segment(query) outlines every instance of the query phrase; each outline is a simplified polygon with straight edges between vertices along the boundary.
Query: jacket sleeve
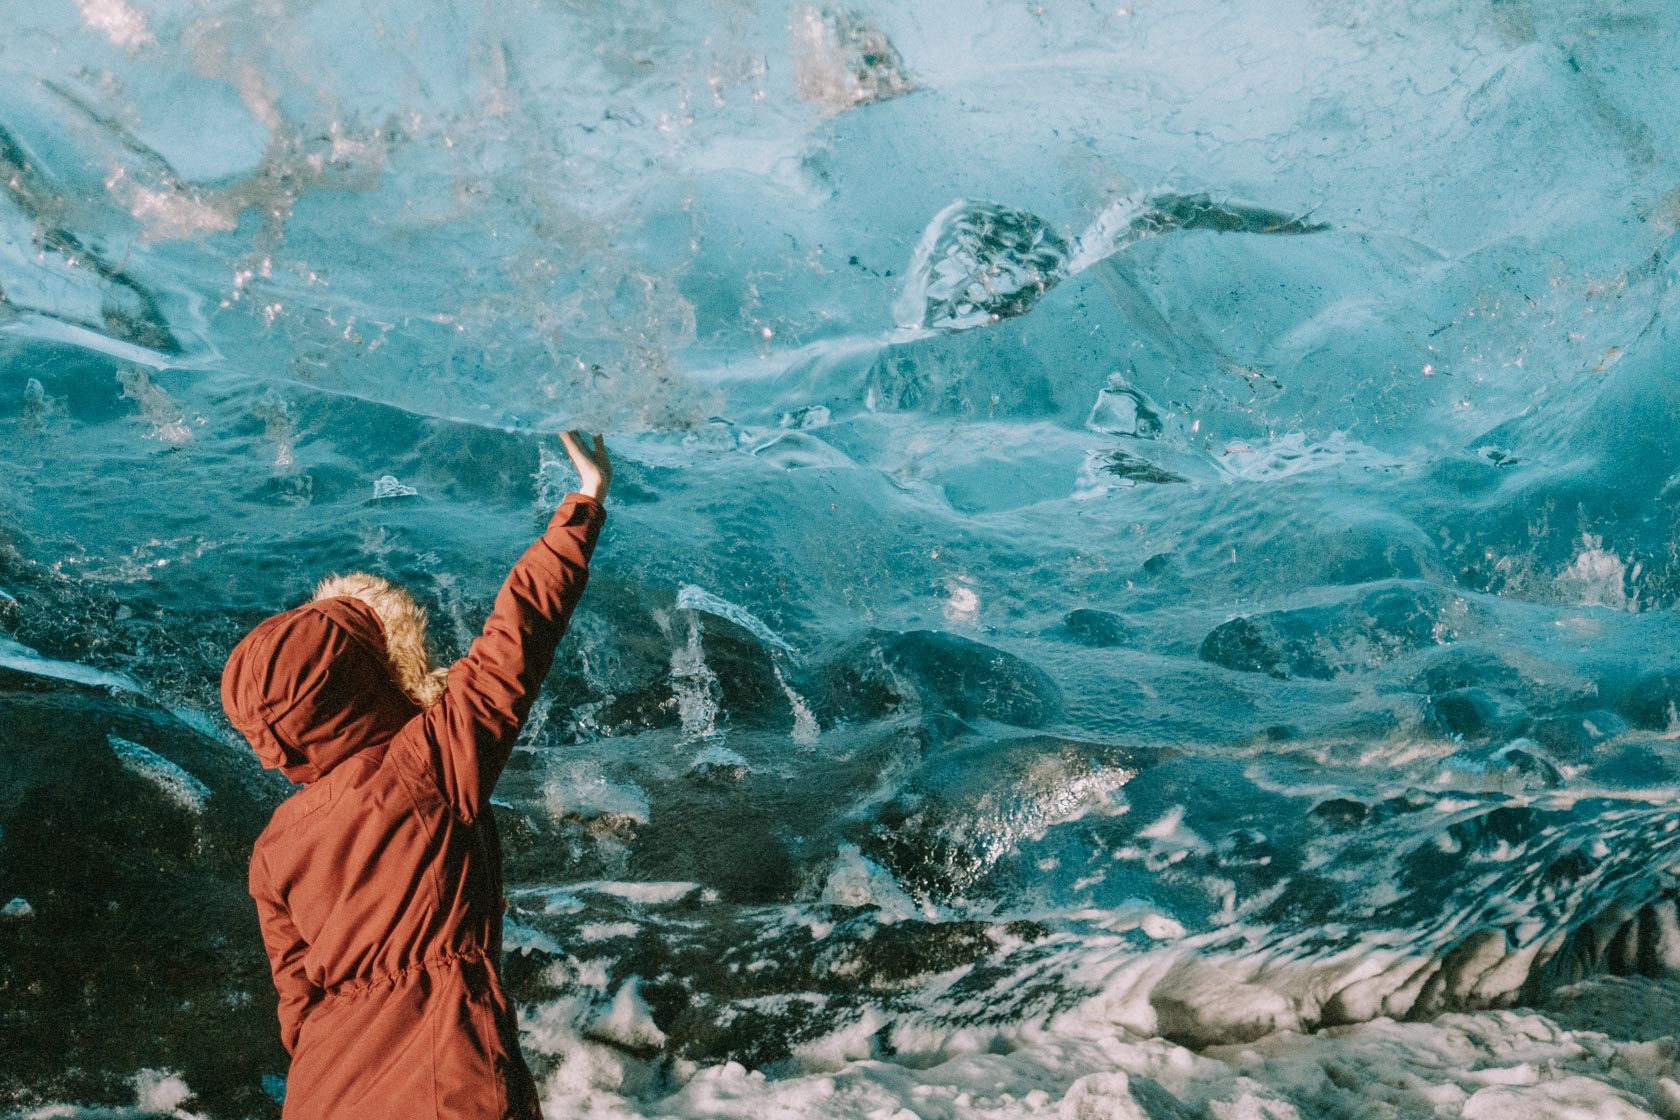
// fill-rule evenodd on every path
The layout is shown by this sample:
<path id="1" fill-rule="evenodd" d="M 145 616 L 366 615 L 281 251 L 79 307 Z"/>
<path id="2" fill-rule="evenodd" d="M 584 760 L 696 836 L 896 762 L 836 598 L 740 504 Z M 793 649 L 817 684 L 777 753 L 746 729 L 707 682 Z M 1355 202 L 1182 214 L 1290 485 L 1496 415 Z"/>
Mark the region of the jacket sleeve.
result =
<path id="1" fill-rule="evenodd" d="M 483 630 L 464 657 L 450 668 L 443 697 L 403 732 L 419 738 L 417 745 L 455 814 L 470 823 L 483 811 L 552 662 L 555 651 L 587 582 L 589 562 L 606 515 L 599 501 L 574 493 L 563 500 L 542 537 L 529 548 L 508 574 Z"/>
<path id="2" fill-rule="evenodd" d="M 254 854 L 250 869 L 249 891 L 257 906 L 262 936 L 279 1000 L 278 1011 L 281 1040 L 289 1055 L 295 1052 L 303 1021 L 323 993 L 306 976 L 302 960 L 309 946 L 297 930 L 284 904 L 273 891 L 259 856 Z"/>

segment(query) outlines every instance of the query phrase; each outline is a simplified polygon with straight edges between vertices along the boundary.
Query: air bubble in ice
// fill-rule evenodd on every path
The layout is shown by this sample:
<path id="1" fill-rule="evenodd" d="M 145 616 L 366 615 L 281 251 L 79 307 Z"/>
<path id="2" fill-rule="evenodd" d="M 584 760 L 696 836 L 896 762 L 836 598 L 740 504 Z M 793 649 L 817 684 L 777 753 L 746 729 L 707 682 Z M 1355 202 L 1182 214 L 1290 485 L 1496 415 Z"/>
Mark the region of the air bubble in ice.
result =
<path id="1" fill-rule="evenodd" d="M 728 784 L 743 780 L 752 770 L 747 760 L 738 753 L 720 744 L 714 743 L 699 751 L 691 761 L 688 771 L 690 777 L 707 783 Z"/>

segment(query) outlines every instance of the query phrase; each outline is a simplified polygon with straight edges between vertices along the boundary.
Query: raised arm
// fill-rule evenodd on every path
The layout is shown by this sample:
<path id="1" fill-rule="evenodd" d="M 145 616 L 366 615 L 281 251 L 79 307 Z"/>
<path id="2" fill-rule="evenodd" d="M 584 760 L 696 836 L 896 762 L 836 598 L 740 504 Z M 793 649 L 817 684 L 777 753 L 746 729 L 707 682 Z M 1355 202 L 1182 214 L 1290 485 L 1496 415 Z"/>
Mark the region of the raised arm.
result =
<path id="1" fill-rule="evenodd" d="M 486 625 L 465 656 L 450 668 L 443 697 L 402 732 L 402 737 L 418 736 L 410 745 L 418 748 L 456 814 L 469 822 L 483 812 L 554 657 L 555 651 L 587 582 L 589 561 L 606 515 L 602 504 L 611 476 L 610 459 L 599 435 L 587 442 L 568 432 L 562 439 L 582 479 L 579 491 L 565 497 L 542 537 L 525 552 L 505 580 Z"/>

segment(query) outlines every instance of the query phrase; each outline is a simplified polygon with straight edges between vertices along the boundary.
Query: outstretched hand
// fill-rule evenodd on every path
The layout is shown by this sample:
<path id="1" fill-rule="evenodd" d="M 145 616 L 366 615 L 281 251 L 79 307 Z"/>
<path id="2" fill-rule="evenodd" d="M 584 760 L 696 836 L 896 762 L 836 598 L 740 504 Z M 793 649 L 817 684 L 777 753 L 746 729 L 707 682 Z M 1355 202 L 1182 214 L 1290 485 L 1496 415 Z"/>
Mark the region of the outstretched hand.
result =
<path id="1" fill-rule="evenodd" d="M 586 436 L 581 432 L 570 431 L 562 433 L 560 438 L 580 478 L 578 492 L 599 501 L 604 500 L 612 479 L 612 467 L 608 450 L 601 435 Z"/>

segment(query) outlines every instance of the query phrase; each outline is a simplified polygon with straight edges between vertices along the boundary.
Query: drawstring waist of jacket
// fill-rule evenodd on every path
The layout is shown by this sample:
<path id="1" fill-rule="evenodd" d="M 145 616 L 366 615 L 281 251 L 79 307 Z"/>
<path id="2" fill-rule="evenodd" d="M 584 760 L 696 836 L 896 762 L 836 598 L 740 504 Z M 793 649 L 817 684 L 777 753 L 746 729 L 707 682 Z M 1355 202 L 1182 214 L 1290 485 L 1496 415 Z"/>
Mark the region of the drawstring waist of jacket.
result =
<path id="1" fill-rule="evenodd" d="M 409 977 L 424 972 L 435 972 L 456 966 L 487 961 L 487 953 L 482 947 L 440 954 L 414 962 L 403 967 L 370 977 L 354 977 L 324 988 L 325 995 L 331 997 L 354 997 L 382 987 L 395 987 Z"/>

